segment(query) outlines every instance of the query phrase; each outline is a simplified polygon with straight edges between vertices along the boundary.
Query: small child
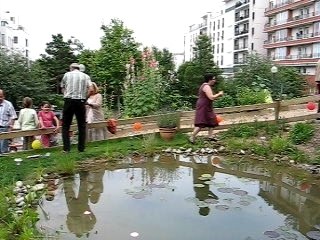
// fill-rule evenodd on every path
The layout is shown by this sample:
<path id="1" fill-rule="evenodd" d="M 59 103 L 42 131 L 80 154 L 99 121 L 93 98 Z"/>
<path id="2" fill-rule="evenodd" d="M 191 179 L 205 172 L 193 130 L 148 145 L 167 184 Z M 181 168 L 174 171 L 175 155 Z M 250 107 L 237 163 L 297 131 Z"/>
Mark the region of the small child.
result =
<path id="1" fill-rule="evenodd" d="M 36 111 L 32 108 L 33 102 L 31 98 L 26 96 L 23 100 L 23 106 L 24 108 L 20 110 L 18 121 L 21 127 L 21 130 L 30 130 L 37 129 L 39 125 L 39 120 Z M 23 138 L 23 148 L 24 150 L 31 149 L 32 142 L 35 140 L 34 136 L 27 136 Z"/>
<path id="2" fill-rule="evenodd" d="M 45 147 L 49 147 L 54 145 L 54 143 L 53 139 L 55 139 L 56 132 L 57 132 L 60 126 L 59 125 L 59 121 L 52 110 L 51 105 L 49 102 L 46 101 L 41 104 L 41 110 L 38 114 L 39 119 L 40 123 L 40 127 L 41 129 L 50 128 L 55 128 L 54 133 L 50 134 L 42 134 L 41 137 L 41 141 L 43 146 Z"/>

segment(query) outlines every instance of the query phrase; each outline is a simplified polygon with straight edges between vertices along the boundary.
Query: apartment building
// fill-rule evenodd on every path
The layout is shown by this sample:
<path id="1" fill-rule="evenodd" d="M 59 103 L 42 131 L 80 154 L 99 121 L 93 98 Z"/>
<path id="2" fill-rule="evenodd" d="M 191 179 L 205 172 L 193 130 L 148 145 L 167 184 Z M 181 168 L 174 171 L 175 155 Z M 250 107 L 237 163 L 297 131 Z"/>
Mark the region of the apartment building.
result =
<path id="1" fill-rule="evenodd" d="M 20 25 L 17 19 L 13 14 L 8 11 L 6 12 L 0 12 L 0 47 L 7 50 L 11 52 L 19 53 L 28 58 L 29 56 L 29 44 L 28 35 L 22 25 Z"/>
<path id="2" fill-rule="evenodd" d="M 269 0 L 268 4 L 269 4 L 265 11 L 265 16 L 268 17 L 268 21 L 264 28 L 264 30 L 268 35 L 267 39 L 264 44 L 268 55 L 273 61 L 280 65 L 297 67 L 301 73 L 305 75 L 308 83 L 311 88 L 315 88 L 315 74 L 316 64 L 320 59 L 320 0 Z"/>
<path id="3" fill-rule="evenodd" d="M 189 61 L 194 57 L 193 48 L 198 36 L 202 34 L 206 34 L 211 37 L 212 41 L 214 60 L 218 66 L 222 69 L 225 75 L 231 75 L 238 69 L 236 68 L 246 63 L 247 56 L 253 52 L 257 52 L 260 54 L 266 55 L 267 51 L 263 47 L 267 34 L 262 31 L 267 18 L 263 15 L 268 5 L 268 0 L 224 0 L 222 5 L 214 12 L 209 12 L 202 17 L 202 23 L 190 25 L 188 33 L 185 36 L 185 61 Z"/>

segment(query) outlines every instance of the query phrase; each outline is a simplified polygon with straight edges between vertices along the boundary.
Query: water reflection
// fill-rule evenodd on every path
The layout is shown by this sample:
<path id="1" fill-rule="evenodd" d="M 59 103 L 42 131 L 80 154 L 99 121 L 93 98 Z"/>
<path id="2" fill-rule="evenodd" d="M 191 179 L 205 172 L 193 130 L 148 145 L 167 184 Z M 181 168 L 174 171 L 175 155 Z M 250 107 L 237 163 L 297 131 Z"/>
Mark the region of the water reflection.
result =
<path id="1" fill-rule="evenodd" d="M 65 181 L 63 186 L 64 188 L 64 193 L 66 200 L 68 211 L 67 217 L 66 224 L 70 232 L 74 233 L 77 237 L 81 237 L 84 233 L 88 233 L 91 229 L 92 230 L 96 222 L 96 218 L 89 205 L 89 198 L 92 203 L 97 203 L 99 199 L 100 195 L 103 191 L 103 186 L 102 179 L 104 171 L 98 172 L 90 172 L 89 174 L 86 172 L 80 172 L 80 183 L 78 189 L 76 187 L 77 185 L 74 177 L 74 181 Z"/>
<path id="2" fill-rule="evenodd" d="M 191 160 L 193 164 L 192 172 L 193 178 L 193 184 L 202 184 L 204 185 L 202 186 L 204 187 L 193 187 L 193 188 L 195 192 L 195 197 L 200 201 L 204 201 L 207 199 L 218 199 L 218 197 L 210 190 L 210 186 L 209 184 L 203 184 L 204 183 L 204 181 L 199 179 L 204 174 L 209 174 L 214 177 L 214 168 L 210 161 L 208 161 L 208 159 L 201 158 L 197 161 L 195 160 L 196 156 L 191 156 Z M 202 216 L 207 216 L 210 212 L 210 208 L 207 206 L 199 206 L 199 214 Z"/>
<path id="3" fill-rule="evenodd" d="M 50 221 L 40 214 L 40 225 L 52 233 L 61 232 L 61 239 L 107 239 L 130 239 L 130 232 L 139 232 L 139 239 L 166 240 L 182 239 L 187 240 L 201 239 L 205 240 L 218 239 L 228 240 L 263 239 L 270 239 L 264 233 L 272 233 L 276 232 L 284 239 L 304 239 L 307 232 L 314 229 L 314 225 L 320 224 L 320 185 L 298 181 L 286 174 L 284 169 L 268 169 L 263 165 L 256 164 L 238 165 L 230 165 L 225 162 L 219 163 L 221 168 L 213 165 L 212 156 L 193 156 L 189 157 L 170 155 L 163 155 L 153 159 L 120 163 L 113 166 L 111 170 L 99 169 L 81 173 L 73 178 L 64 180 L 54 201 L 45 203 L 44 207 L 51 215 Z M 209 174 L 215 178 L 207 185 L 201 178 L 204 174 Z M 195 184 L 203 184 L 203 187 L 195 187 Z"/>

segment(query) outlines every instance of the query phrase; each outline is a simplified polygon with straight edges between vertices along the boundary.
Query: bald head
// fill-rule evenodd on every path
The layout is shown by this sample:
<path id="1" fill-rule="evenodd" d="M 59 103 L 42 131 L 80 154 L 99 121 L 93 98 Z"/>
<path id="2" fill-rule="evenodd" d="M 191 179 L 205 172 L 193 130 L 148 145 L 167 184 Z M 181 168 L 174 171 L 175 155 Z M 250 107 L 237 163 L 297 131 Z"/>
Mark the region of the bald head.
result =
<path id="1" fill-rule="evenodd" d="M 4 91 L 1 89 L 0 90 L 0 103 L 2 103 L 5 97 Z"/>

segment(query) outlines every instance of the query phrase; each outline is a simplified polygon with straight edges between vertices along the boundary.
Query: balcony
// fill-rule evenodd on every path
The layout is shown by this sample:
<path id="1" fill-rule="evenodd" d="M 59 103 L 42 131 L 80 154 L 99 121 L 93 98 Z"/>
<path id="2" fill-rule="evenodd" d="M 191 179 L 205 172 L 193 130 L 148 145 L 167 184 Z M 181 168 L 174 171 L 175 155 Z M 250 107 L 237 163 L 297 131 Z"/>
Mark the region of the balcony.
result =
<path id="1" fill-rule="evenodd" d="M 272 32 L 280 29 L 291 28 L 303 25 L 315 23 L 314 22 L 320 21 L 320 12 L 313 12 L 311 13 L 302 15 L 298 15 L 287 19 L 286 20 L 278 21 L 275 20 L 270 23 L 265 24 L 265 27 L 264 32 Z"/>
<path id="2" fill-rule="evenodd" d="M 265 9 L 265 16 L 271 16 L 283 11 L 288 10 L 293 10 L 304 6 L 309 5 L 315 2 L 317 0 L 288 0 L 284 2 L 279 4 L 271 5 L 269 8 Z"/>
<path id="3" fill-rule="evenodd" d="M 314 32 L 316 33 L 302 34 L 297 34 L 294 36 L 290 36 L 282 38 L 277 38 L 279 39 L 274 38 L 269 40 L 264 41 L 264 47 L 268 49 L 273 48 L 285 47 L 290 46 L 303 45 L 310 44 L 318 42 L 320 42 L 320 32 Z"/>
<path id="4" fill-rule="evenodd" d="M 235 51 L 244 51 L 248 50 L 248 45 L 246 44 L 241 44 L 239 45 L 235 45 L 234 48 Z"/>
<path id="5" fill-rule="evenodd" d="M 244 30 L 239 31 L 241 30 L 235 30 L 235 36 L 242 35 L 242 34 L 246 34 L 250 31 L 248 29 L 244 29 Z"/>
<path id="6" fill-rule="evenodd" d="M 249 18 L 249 14 L 245 14 L 247 15 L 240 16 L 236 16 L 235 18 L 235 22 L 241 21 L 244 20 L 248 20 Z"/>
<path id="7" fill-rule="evenodd" d="M 245 1 L 240 2 L 242 1 L 238 1 L 235 5 L 235 9 L 243 8 L 247 6 L 250 2 L 250 0 L 243 0 Z"/>
<path id="8" fill-rule="evenodd" d="M 242 58 L 238 58 L 240 59 L 234 59 L 234 63 L 235 65 L 237 64 L 241 65 L 239 64 L 246 64 L 246 60 Z"/>
<path id="9" fill-rule="evenodd" d="M 320 53 L 315 53 L 311 54 L 302 54 L 294 55 L 280 56 L 274 57 L 276 56 L 269 56 L 269 58 L 277 63 L 277 64 L 282 65 L 301 66 L 315 66 L 319 60 L 320 57 Z"/>

